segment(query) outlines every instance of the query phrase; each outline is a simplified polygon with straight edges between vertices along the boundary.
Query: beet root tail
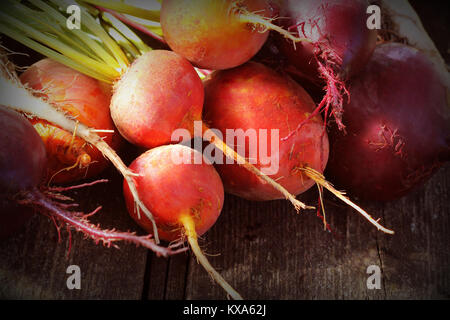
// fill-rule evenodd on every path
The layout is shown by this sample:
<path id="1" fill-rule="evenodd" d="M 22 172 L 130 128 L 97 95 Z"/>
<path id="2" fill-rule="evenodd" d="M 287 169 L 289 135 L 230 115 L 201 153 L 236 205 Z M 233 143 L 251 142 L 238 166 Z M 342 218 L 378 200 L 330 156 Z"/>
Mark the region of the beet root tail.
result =
<path id="1" fill-rule="evenodd" d="M 186 251 L 188 248 L 163 247 L 157 244 L 151 235 L 142 236 L 138 236 L 133 232 L 122 232 L 114 229 L 110 230 L 102 229 L 99 225 L 95 225 L 89 222 L 88 217 L 100 210 L 100 207 L 90 214 L 85 214 L 81 212 L 76 212 L 67 210 L 67 204 L 59 203 L 36 188 L 22 193 L 16 197 L 16 201 L 20 204 L 36 208 L 38 212 L 50 218 L 54 221 L 58 221 L 64 224 L 68 227 L 82 233 L 87 237 L 92 239 L 97 245 L 100 241 L 104 246 L 118 248 L 115 242 L 122 241 L 132 243 L 149 249 L 156 253 L 156 255 L 165 257 Z"/>

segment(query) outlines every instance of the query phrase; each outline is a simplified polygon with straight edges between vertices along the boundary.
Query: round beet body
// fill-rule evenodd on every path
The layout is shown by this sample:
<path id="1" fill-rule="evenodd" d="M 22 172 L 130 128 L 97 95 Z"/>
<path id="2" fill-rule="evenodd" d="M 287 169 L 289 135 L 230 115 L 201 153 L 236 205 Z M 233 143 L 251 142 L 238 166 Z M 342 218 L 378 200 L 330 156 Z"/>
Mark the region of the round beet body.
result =
<path id="1" fill-rule="evenodd" d="M 162 2 L 161 17 L 161 24 L 165 39 L 172 50 L 182 55 L 198 67 L 215 70 L 231 68 L 242 64 L 249 60 L 256 54 L 266 41 L 269 33 L 241 20 L 239 10 L 243 8 L 248 12 L 255 12 L 264 17 L 269 17 L 271 12 L 266 0 L 246 0 L 242 1 L 220 0 L 167 0 Z"/>
<path id="2" fill-rule="evenodd" d="M 141 174 L 135 178 L 139 194 L 146 207 L 151 211 L 155 218 L 159 234 L 162 239 L 169 241 L 182 238 L 181 230 L 183 226 L 181 222 L 183 215 L 188 215 L 193 218 L 196 231 L 199 236 L 209 230 L 216 221 L 222 209 L 224 198 L 223 184 L 215 168 L 203 158 L 200 152 L 182 145 L 168 145 L 155 148 L 146 152 L 137 158 L 129 167 L 132 171 Z M 138 218 L 133 198 L 125 181 L 124 183 L 124 193 L 128 211 L 135 221 L 148 232 L 153 232 L 151 221 L 141 213 L 140 219 Z M 195 157 L 201 162 L 196 164 Z"/>
<path id="3" fill-rule="evenodd" d="M 38 186 L 42 181 L 44 177 L 47 159 L 44 145 L 40 137 L 34 128 L 22 115 L 3 106 L 0 106 L 0 136 L 0 192 L 3 194 L 12 194 Z"/>
<path id="4" fill-rule="evenodd" d="M 46 58 L 34 64 L 23 73 L 20 78 L 21 82 L 42 95 L 65 112 L 85 125 L 96 129 L 117 131 L 111 118 L 109 108 L 111 97 L 111 87 L 53 60 Z M 98 149 L 94 148 L 79 137 L 73 138 L 73 133 L 62 129 L 56 125 L 38 118 L 29 119 L 43 140 L 46 147 L 48 160 L 47 173 L 47 180 L 56 183 L 68 183 L 93 177 L 99 174 L 108 166 L 109 162 Z M 118 149 L 120 142 L 120 135 L 116 133 L 101 133 L 100 136 L 114 149 Z"/>
<path id="5" fill-rule="evenodd" d="M 211 128 L 220 130 L 227 145 L 233 143 L 235 151 L 250 160 L 254 161 L 257 169 L 270 171 L 270 177 L 287 189 L 293 196 L 302 193 L 314 185 L 314 181 L 302 173 L 301 169 L 308 166 L 322 173 L 328 160 L 328 139 L 322 118 L 318 115 L 308 119 L 315 106 L 311 98 L 303 88 L 288 77 L 280 74 L 260 63 L 249 62 L 244 65 L 228 70 L 216 71 L 205 84 L 205 103 L 204 120 Z M 284 196 L 259 178 L 238 164 L 225 164 L 216 165 L 223 180 L 226 191 L 250 200 L 269 200 L 280 199 Z M 251 137 L 254 132 L 253 148 L 257 148 L 256 154 L 251 154 L 250 140 L 246 140 L 244 153 L 238 149 L 244 142 L 231 139 L 228 135 L 244 136 L 247 132 Z M 284 140 L 302 121 L 305 125 L 288 139 Z M 276 133 L 278 138 L 272 139 Z"/>
<path id="6" fill-rule="evenodd" d="M 177 141 L 170 140 L 175 129 L 188 129 L 193 135 L 193 126 L 194 120 L 201 120 L 204 92 L 201 80 L 189 61 L 174 52 L 165 50 L 153 50 L 139 57 L 116 84 L 110 107 L 112 117 L 116 126 L 124 138 L 133 144 L 147 148 L 151 148 Z"/>
<path id="7" fill-rule="evenodd" d="M 391 43 L 378 46 L 363 75 L 350 82 L 351 102 L 345 106 L 344 122 L 346 126 L 346 134 L 335 131 L 331 132 L 332 148 L 329 164 L 328 174 L 339 186 L 360 197 L 375 200 L 393 200 L 406 194 L 414 187 L 424 182 L 449 158 L 450 114 L 447 99 L 447 90 L 433 66 L 426 56 L 417 50 L 404 45 Z"/>
<path id="8" fill-rule="evenodd" d="M 45 147 L 40 137 L 32 126 L 22 115 L 3 106 L 0 106 L 0 126 L 3 128 L 0 131 L 0 239 L 3 239 L 14 234 L 23 227 L 32 215 L 33 209 L 19 205 L 11 199 L 16 193 L 34 188 L 40 184 L 44 178 L 46 165 L 46 152 Z"/>

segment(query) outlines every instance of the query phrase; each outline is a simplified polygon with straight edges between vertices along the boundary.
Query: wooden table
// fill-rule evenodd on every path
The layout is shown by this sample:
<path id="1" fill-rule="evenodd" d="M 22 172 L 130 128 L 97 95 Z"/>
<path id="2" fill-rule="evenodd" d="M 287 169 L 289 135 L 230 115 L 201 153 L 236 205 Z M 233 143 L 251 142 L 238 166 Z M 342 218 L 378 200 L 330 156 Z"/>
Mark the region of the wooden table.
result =
<path id="1" fill-rule="evenodd" d="M 223 212 L 216 224 L 200 241 L 211 262 L 231 284 L 247 299 L 450 299 L 450 164 L 443 168 L 425 185 L 403 199 L 387 204 L 359 203 L 376 217 L 382 218 L 383 224 L 397 232 L 394 236 L 382 234 L 352 210 L 344 206 L 330 195 L 326 194 L 327 219 L 334 233 L 327 232 L 313 210 L 298 215 L 287 201 L 255 203 L 227 195 Z M 119 250 L 112 248 L 108 249 L 84 239 L 82 235 L 73 233 L 72 248 L 68 254 L 69 238 L 63 231 L 63 240 L 59 244 L 57 233 L 51 221 L 41 216 L 35 216 L 21 233 L 0 243 L 0 298 L 15 299 L 226 299 L 224 292 L 210 280 L 209 276 L 189 253 L 167 258 L 159 258 L 145 249 L 122 243 Z M 105 227 L 140 231 L 127 214 L 121 192 L 121 178 L 112 168 L 103 175 L 110 179 L 110 183 L 70 193 L 87 212 L 102 204 L 103 210 L 91 219 Z M 437 17 L 432 15 L 439 12 L 417 2 L 416 8 L 424 19 L 426 26 L 445 55 L 448 47 L 448 15 L 445 10 Z M 69 290 L 65 284 L 69 275 L 65 272 L 69 265 L 79 265 L 81 272 L 81 290 Z M 372 265 L 379 266 L 381 273 L 381 289 L 368 289 L 366 282 L 368 277 L 367 268 Z M 317 190 L 310 190 L 300 198 L 309 203 L 317 202 Z"/>

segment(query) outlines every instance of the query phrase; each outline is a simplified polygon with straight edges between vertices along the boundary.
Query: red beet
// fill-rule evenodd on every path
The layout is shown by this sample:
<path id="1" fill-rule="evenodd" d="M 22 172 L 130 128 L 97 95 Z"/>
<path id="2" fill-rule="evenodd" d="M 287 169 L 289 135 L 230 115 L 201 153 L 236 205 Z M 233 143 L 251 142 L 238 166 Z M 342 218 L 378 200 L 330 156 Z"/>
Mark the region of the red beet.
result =
<path id="1" fill-rule="evenodd" d="M 183 1 L 177 0 L 167 0 L 162 3 L 161 16 L 161 24 L 165 39 L 172 50 L 180 54 L 199 67 L 209 69 L 227 69 L 243 64 L 254 56 L 266 41 L 269 33 L 246 19 L 246 14 L 242 13 L 242 10 L 260 15 L 262 18 L 270 16 L 269 6 L 265 0 L 243 0 L 239 1 L 223 0 L 187 0 Z"/>
<path id="2" fill-rule="evenodd" d="M 303 193 L 315 184 L 327 189 L 366 218 L 380 230 L 389 233 L 394 233 L 382 226 L 366 212 L 333 187 L 322 174 L 327 162 L 329 151 L 328 137 L 320 115 L 310 116 L 315 107 L 314 102 L 304 89 L 292 80 L 259 63 L 249 62 L 239 67 L 228 70 L 215 71 L 205 85 L 205 105 L 204 120 L 214 128 L 222 132 L 228 144 L 232 144 L 236 151 L 246 158 L 255 160 L 255 166 L 262 170 L 271 167 L 271 177 L 293 194 L 297 195 Z M 280 195 L 264 181 L 253 175 L 237 164 L 219 164 L 217 168 L 222 178 L 226 191 L 250 200 L 262 201 L 279 199 Z M 247 141 L 246 134 L 249 140 L 257 141 L 257 148 L 252 148 Z M 300 123 L 300 130 L 294 127 Z M 281 138 L 288 135 L 287 139 Z M 264 150 L 269 152 L 264 155 Z"/>
<path id="3" fill-rule="evenodd" d="M 376 45 L 377 32 L 367 28 L 366 23 L 368 16 L 366 12 L 368 4 L 365 0 L 289 0 L 280 2 L 280 16 L 289 18 L 280 20 L 284 27 L 311 41 L 311 43 L 301 42 L 294 44 L 290 41 L 280 38 L 278 42 L 280 50 L 286 57 L 307 79 L 318 82 L 319 78 L 325 83 L 326 93 L 321 107 L 331 108 L 337 123 L 343 128 L 341 123 L 342 111 L 342 104 L 347 93 L 343 82 L 353 75 L 357 74 L 364 67 L 371 56 Z"/>
<path id="4" fill-rule="evenodd" d="M 224 198 L 224 191 L 221 179 L 212 164 L 208 163 L 200 152 L 182 145 L 168 145 L 155 148 L 144 153 L 140 156 L 130 165 L 130 169 L 139 174 L 136 178 L 138 189 L 146 206 L 153 212 L 161 238 L 169 241 L 186 238 L 199 262 L 217 283 L 221 285 L 230 296 L 235 299 L 243 299 L 222 277 L 211 265 L 203 253 L 198 243 L 198 238 L 213 226 L 219 216 L 222 209 Z M 145 217 L 138 219 L 133 197 L 129 190 L 128 183 L 124 180 L 124 194 L 129 213 L 136 222 L 149 232 L 153 231 L 152 222 Z M 196 164 L 196 159 L 203 159 Z"/>
<path id="5" fill-rule="evenodd" d="M 261 64 L 253 62 L 249 62 L 241 66 L 228 70 L 217 71 L 212 74 L 209 80 L 205 82 L 205 104 L 204 121 L 212 127 L 221 131 L 226 142 L 229 138 L 230 130 L 242 130 L 241 137 L 249 130 L 255 130 L 258 142 L 258 154 L 251 156 L 249 144 L 245 144 L 245 151 L 240 155 L 256 160 L 255 166 L 261 169 L 269 167 L 266 162 L 263 166 L 263 158 L 259 150 L 266 144 L 267 156 L 271 158 L 271 165 L 278 162 L 278 167 L 271 177 L 282 185 L 290 192 L 295 195 L 301 194 L 314 185 L 314 181 L 299 170 L 304 167 L 310 167 L 320 172 L 324 170 L 328 157 L 328 138 L 321 117 L 318 115 L 308 120 L 304 127 L 289 139 L 281 140 L 285 136 L 289 135 L 298 124 L 306 120 L 314 109 L 315 105 L 311 98 L 304 89 L 288 77 L 280 74 L 273 70 Z M 250 200 L 256 200 L 260 201 L 279 199 L 283 196 L 265 182 L 236 164 L 225 164 L 216 166 L 224 182 L 226 191 Z M 278 130 L 279 138 L 273 139 L 271 130 Z M 261 140 L 261 130 L 267 130 L 267 137 Z M 234 147 L 236 151 L 240 152 L 237 147 L 243 143 L 238 141 Z M 274 148 L 272 144 L 277 144 L 279 148 Z"/>
<path id="6" fill-rule="evenodd" d="M 184 215 L 192 216 L 198 236 L 202 235 L 213 226 L 219 216 L 222 209 L 224 198 L 224 192 L 222 182 L 214 167 L 203 159 L 202 164 L 194 164 L 194 155 L 202 157 L 198 151 L 181 145 L 168 145 L 151 149 L 140 156 L 130 165 L 130 169 L 141 175 L 135 178 L 139 192 L 145 204 L 154 215 L 158 226 L 160 237 L 164 240 L 171 241 L 180 239 L 184 230 L 182 220 Z M 147 231 L 151 233 L 153 230 L 151 221 L 145 217 L 138 218 L 134 205 L 134 201 L 127 184 L 124 180 L 124 193 L 128 211 L 135 221 Z M 176 163 L 173 159 L 177 157 L 182 157 L 183 153 L 193 160 L 186 163 Z"/>
<path id="7" fill-rule="evenodd" d="M 332 148 L 328 170 L 328 175 L 342 187 L 360 197 L 376 200 L 392 200 L 407 194 L 412 188 L 425 182 L 441 165 L 450 158 L 450 116 L 445 87 L 436 70 L 426 56 L 417 50 L 404 45 L 391 43 L 378 46 L 363 75 L 350 82 L 352 99 L 345 107 L 344 121 L 347 133 L 331 132 Z"/>

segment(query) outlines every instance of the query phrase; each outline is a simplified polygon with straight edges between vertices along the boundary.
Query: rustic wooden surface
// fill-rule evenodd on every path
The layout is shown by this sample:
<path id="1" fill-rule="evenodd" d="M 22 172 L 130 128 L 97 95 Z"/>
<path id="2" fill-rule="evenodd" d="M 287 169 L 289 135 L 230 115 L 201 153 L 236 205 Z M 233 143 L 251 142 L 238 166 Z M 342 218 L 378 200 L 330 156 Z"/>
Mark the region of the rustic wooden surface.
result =
<path id="1" fill-rule="evenodd" d="M 201 242 L 211 262 L 232 285 L 247 299 L 450 299 L 450 293 L 450 186 L 450 164 L 443 168 L 427 183 L 405 198 L 387 204 L 359 203 L 376 217 L 380 217 L 386 226 L 395 230 L 396 234 L 391 236 L 380 233 L 353 211 L 326 193 L 327 220 L 334 233 L 325 232 L 322 222 L 313 211 L 297 215 L 287 201 L 255 203 L 227 195 L 223 212 L 215 226 L 205 235 Z M 106 248 L 84 239 L 82 235 L 73 233 L 72 248 L 68 253 L 69 239 L 67 233 L 63 233 L 63 240 L 59 244 L 56 230 L 49 220 L 41 216 L 34 216 L 22 232 L 0 243 L 0 298 L 9 299 L 226 299 L 224 292 L 210 280 L 206 273 L 188 253 L 166 259 L 157 257 L 145 249 L 122 243 L 119 250 Z M 70 193 L 87 212 L 102 204 L 103 209 L 93 220 L 101 223 L 103 227 L 115 227 L 121 230 L 135 230 L 142 232 L 127 215 L 121 191 L 121 177 L 111 168 L 104 175 L 110 179 L 110 183 Z M 445 54 L 448 49 L 448 16 L 431 18 L 433 11 L 419 2 L 415 9 L 427 17 L 424 24 Z M 368 290 L 366 284 L 366 268 L 371 265 L 378 265 L 382 271 L 382 290 Z M 66 268 L 74 264 L 81 267 L 81 290 L 68 290 Z M 311 203 L 317 202 L 317 191 L 311 190 L 300 198 Z"/>

